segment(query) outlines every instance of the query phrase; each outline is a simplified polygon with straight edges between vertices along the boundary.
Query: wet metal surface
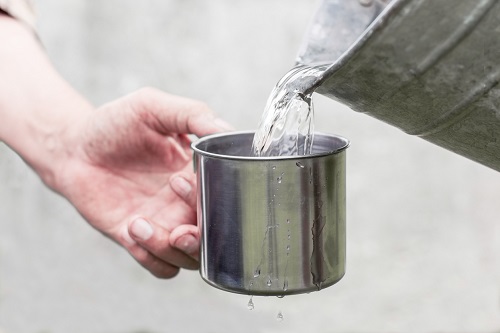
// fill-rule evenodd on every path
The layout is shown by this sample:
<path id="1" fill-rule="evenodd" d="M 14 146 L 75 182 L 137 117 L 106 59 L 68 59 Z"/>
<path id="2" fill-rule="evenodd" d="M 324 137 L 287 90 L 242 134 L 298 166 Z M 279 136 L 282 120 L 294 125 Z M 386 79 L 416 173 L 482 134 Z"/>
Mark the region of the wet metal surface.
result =
<path id="1" fill-rule="evenodd" d="M 310 52 L 304 51 L 298 60 L 303 63 L 324 62 L 330 53 L 332 66 L 319 81 L 316 91 L 343 103 L 356 111 L 367 114 L 399 128 L 409 134 L 415 135 L 494 169 L 500 170 L 500 58 L 500 2 L 493 0 L 475 0 L 461 1 L 395 0 L 390 2 L 382 13 L 366 28 L 369 18 L 355 21 L 344 19 L 343 24 L 354 24 L 359 29 L 367 28 L 356 42 L 351 35 L 345 43 L 336 43 L 336 30 L 332 30 L 326 13 L 320 14 L 316 20 L 321 20 L 311 32 L 313 43 Z M 335 0 L 326 0 L 323 10 L 331 14 L 331 20 L 335 20 L 336 9 L 345 5 Z M 369 10 L 359 4 L 347 12 L 347 17 L 357 17 Z M 314 51 L 322 52 L 321 56 L 314 55 Z M 323 42 L 324 49 L 316 49 Z"/>
<path id="2" fill-rule="evenodd" d="M 85 224 L 65 201 L 44 188 L 40 182 L 8 148 L 0 144 L 0 329 L 1 333 L 208 332 L 281 332 L 292 333 L 315 332 L 500 332 L 500 232 L 499 177 L 497 172 L 414 137 L 405 135 L 393 127 L 350 110 L 321 95 L 314 95 L 316 130 L 346 136 L 351 140 L 347 161 L 347 264 L 345 277 L 337 284 L 320 292 L 286 297 L 253 297 L 254 310 L 248 311 L 249 296 L 223 292 L 207 285 L 196 272 L 182 272 L 175 280 L 159 281 L 146 272 L 124 251 Z M 41 36 L 51 57 L 64 76 L 97 105 L 144 85 L 151 85 L 171 92 L 204 100 L 219 114 L 240 129 L 255 130 L 272 86 L 291 66 L 315 6 L 309 1 L 286 0 L 292 7 L 284 12 L 284 0 L 250 1 L 151 1 L 109 0 L 96 3 L 85 0 L 36 0 L 40 18 Z M 281 309 L 283 322 L 275 320 Z"/>

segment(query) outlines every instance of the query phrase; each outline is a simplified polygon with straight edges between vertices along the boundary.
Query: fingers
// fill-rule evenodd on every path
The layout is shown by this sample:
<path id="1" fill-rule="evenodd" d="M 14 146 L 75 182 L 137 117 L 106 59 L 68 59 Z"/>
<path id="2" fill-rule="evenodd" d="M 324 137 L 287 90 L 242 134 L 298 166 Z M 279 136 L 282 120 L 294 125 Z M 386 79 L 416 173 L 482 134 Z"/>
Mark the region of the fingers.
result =
<path id="1" fill-rule="evenodd" d="M 175 277 L 179 272 L 180 268 L 169 264 L 166 262 L 156 257 L 145 249 L 139 246 L 140 245 L 136 245 L 129 249 L 130 254 L 146 269 L 153 275 L 158 278 L 167 279 Z"/>
<path id="2" fill-rule="evenodd" d="M 173 133 L 190 134 L 194 134 L 198 136 L 203 136 L 209 134 L 234 129 L 229 124 L 222 120 L 215 117 L 214 113 L 210 110 L 206 104 L 193 100 L 168 94 L 153 88 L 142 88 L 127 97 L 134 111 L 139 112 L 144 120 L 149 122 L 158 132 L 165 134 Z"/>
<path id="3" fill-rule="evenodd" d="M 197 260 L 199 256 L 199 245 L 200 247 L 198 227 L 193 225 L 180 225 L 171 232 L 170 237 L 170 244 L 175 247 L 186 253 Z"/>
<path id="4" fill-rule="evenodd" d="M 126 225 L 121 232 L 121 236 L 122 244 L 129 252 L 143 267 L 149 271 L 155 276 L 159 278 L 172 278 L 176 276 L 180 270 L 179 267 L 174 266 L 156 257 L 138 244 L 131 236 Z"/>
<path id="5" fill-rule="evenodd" d="M 172 246 L 170 241 L 171 235 L 167 230 L 143 218 L 137 218 L 128 225 L 127 233 L 130 235 L 128 240 L 125 234 L 121 236 L 126 242 L 125 246 L 137 261 L 154 275 L 160 278 L 171 278 L 177 274 L 180 268 L 184 268 L 193 270 L 199 267 L 198 261 L 191 256 Z M 174 240 L 178 242 L 177 238 L 183 238 L 178 234 Z M 190 242 L 185 246 L 193 246 Z"/>
<path id="6" fill-rule="evenodd" d="M 197 197 L 196 196 L 196 181 L 194 176 L 190 176 L 186 174 L 178 174 L 173 176 L 170 180 L 170 185 L 173 191 L 189 205 L 194 210 L 196 210 Z"/>

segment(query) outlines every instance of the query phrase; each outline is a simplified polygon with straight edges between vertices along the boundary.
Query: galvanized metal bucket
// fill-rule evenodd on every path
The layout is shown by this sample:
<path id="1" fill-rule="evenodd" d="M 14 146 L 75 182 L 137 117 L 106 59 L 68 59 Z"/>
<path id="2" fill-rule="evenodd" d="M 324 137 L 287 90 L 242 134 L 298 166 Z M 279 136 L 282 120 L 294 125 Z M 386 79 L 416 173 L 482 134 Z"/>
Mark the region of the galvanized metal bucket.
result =
<path id="1" fill-rule="evenodd" d="M 316 133 L 311 155 L 292 156 L 252 157 L 253 132 L 233 132 L 204 137 L 192 145 L 195 155 L 195 166 L 198 182 L 198 224 L 200 228 L 201 247 L 200 256 L 200 273 L 203 279 L 211 285 L 226 291 L 254 295 L 284 295 L 304 293 L 318 290 L 332 285 L 341 279 L 345 271 L 345 215 L 346 211 L 345 158 L 348 141 L 342 137 Z"/>
<path id="2" fill-rule="evenodd" d="M 409 134 L 415 135 L 494 169 L 500 170 L 500 72 L 500 0 L 403 0 L 383 1 L 325 0 L 321 4 L 313 21 L 297 60 L 300 64 L 328 63 L 328 69 L 309 89 L 339 101 L 356 111 L 365 113 L 397 127 Z"/>

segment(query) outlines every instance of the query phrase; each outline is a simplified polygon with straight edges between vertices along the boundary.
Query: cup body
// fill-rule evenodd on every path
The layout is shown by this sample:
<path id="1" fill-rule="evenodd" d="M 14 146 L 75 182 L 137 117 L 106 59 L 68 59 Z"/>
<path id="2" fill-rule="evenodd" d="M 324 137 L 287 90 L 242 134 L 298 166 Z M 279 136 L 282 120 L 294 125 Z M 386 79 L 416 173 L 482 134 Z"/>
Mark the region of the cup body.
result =
<path id="1" fill-rule="evenodd" d="M 198 221 L 201 242 L 200 259 L 200 272 L 203 279 L 213 286 L 227 291 L 253 295 L 286 295 L 310 292 L 330 286 L 340 280 L 345 272 L 346 193 L 345 176 L 345 157 L 348 140 L 338 136 L 315 133 L 312 154 L 305 156 L 253 157 L 251 148 L 254 132 L 232 132 L 205 137 L 192 144 L 195 155 L 194 160 L 198 183 Z"/>

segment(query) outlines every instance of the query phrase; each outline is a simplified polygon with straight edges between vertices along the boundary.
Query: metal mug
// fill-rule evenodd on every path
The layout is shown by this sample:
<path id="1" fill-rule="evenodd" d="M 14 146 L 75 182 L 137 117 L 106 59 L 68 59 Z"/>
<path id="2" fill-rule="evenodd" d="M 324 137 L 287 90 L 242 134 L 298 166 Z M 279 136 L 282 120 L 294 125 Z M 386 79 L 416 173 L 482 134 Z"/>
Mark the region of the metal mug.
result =
<path id="1" fill-rule="evenodd" d="M 252 295 L 286 295 L 312 292 L 332 285 L 342 278 L 345 272 L 346 196 L 346 172 L 345 159 L 348 140 L 339 136 L 315 133 L 312 154 L 303 156 L 254 157 L 251 148 L 254 132 L 231 132 L 204 137 L 193 143 L 195 170 L 197 174 L 198 216 L 201 243 L 200 260 L 200 275 L 210 285 L 226 291 Z"/>

